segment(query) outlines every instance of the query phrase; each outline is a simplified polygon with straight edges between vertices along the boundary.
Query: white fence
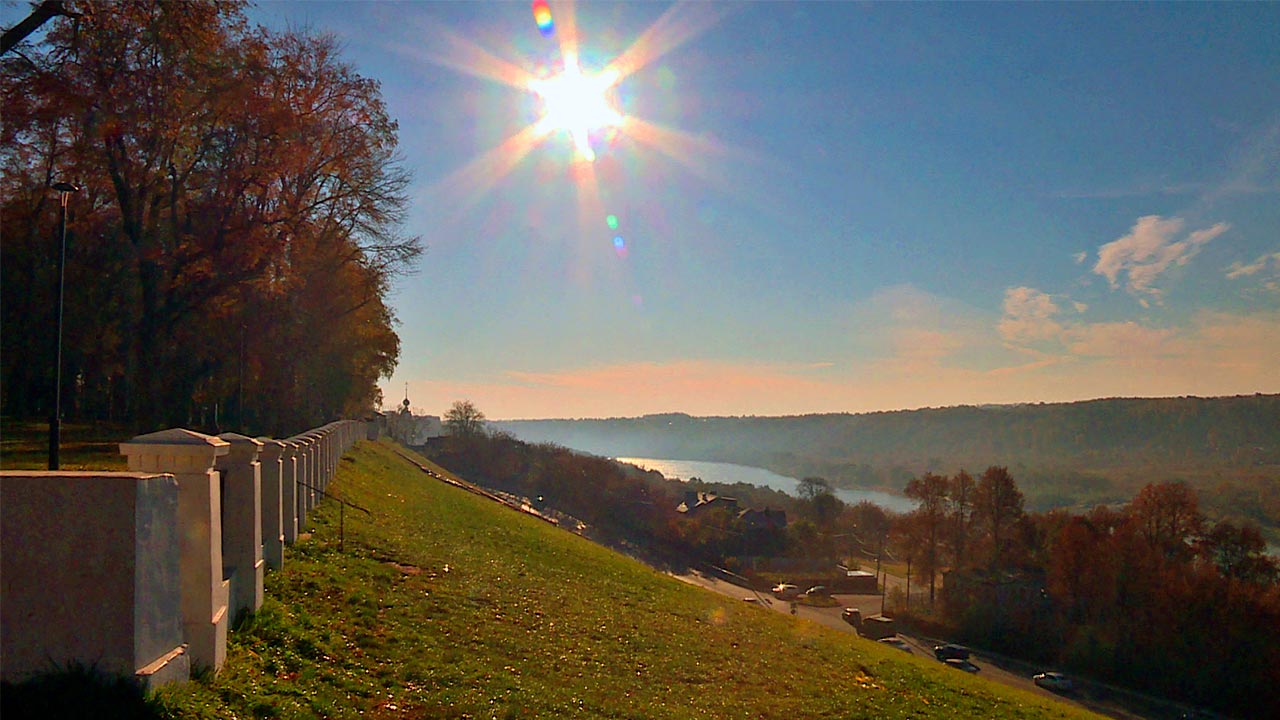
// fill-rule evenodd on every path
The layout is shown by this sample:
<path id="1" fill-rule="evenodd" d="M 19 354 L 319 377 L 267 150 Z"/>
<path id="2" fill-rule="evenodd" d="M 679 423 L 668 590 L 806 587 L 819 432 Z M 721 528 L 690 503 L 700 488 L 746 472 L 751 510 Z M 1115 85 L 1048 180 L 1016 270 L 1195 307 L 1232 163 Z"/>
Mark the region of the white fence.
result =
<path id="1" fill-rule="evenodd" d="M 262 605 L 264 571 L 282 567 L 284 546 L 295 542 L 319 496 L 332 480 L 341 456 L 373 426 L 362 422 L 342 420 L 287 439 L 252 438 L 230 432 L 216 437 L 178 428 L 139 436 L 119 445 L 130 472 L 0 471 L 0 679 L 15 681 L 74 662 L 116 674 L 132 675 L 146 687 L 188 679 L 191 666 L 220 669 L 225 658 L 228 627 L 241 612 L 257 610 Z"/>

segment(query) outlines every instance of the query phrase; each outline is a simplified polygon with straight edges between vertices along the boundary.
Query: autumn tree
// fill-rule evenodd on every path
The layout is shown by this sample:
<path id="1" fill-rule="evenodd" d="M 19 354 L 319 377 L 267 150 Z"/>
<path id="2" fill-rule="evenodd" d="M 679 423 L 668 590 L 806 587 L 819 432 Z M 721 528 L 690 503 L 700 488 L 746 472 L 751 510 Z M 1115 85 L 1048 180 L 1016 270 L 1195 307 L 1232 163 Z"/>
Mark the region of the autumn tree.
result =
<path id="1" fill-rule="evenodd" d="M 967 551 L 972 530 L 975 481 L 969 473 L 963 469 L 951 477 L 947 501 L 948 526 L 949 534 L 948 540 L 952 553 L 954 567 L 963 567 L 967 559 Z"/>
<path id="2" fill-rule="evenodd" d="M 1115 574 L 1105 547 L 1108 537 L 1105 532 L 1083 517 L 1075 517 L 1061 528 L 1055 541 L 1053 554 L 1047 575 L 1048 589 L 1064 610 L 1068 621 L 1074 625 L 1096 625 L 1109 618 L 1115 609 Z"/>
<path id="3" fill-rule="evenodd" d="M 989 559 L 992 567 L 1001 567 L 1003 550 L 1010 529 L 1022 518 L 1024 497 L 1005 466 L 991 466 L 980 476 L 974 491 L 974 523 L 987 534 L 991 549 Z"/>
<path id="4" fill-rule="evenodd" d="M 1147 543 L 1170 559 L 1185 559 L 1191 556 L 1193 542 L 1203 529 L 1204 519 L 1199 509 L 1198 499 L 1194 491 L 1183 482 L 1164 482 L 1145 485 L 1129 506 L 1129 512 L 1138 526 L 1139 531 Z"/>
<path id="5" fill-rule="evenodd" d="M 831 494 L 832 490 L 829 481 L 823 478 L 814 476 L 808 476 L 797 482 L 797 495 L 804 500 L 810 501 L 819 496 L 825 494 Z"/>
<path id="6" fill-rule="evenodd" d="M 485 415 L 469 400 L 455 401 L 444 417 L 444 425 L 451 436 L 461 438 L 470 438 L 484 435 L 485 429 Z"/>
<path id="7" fill-rule="evenodd" d="M 911 513 L 914 522 L 921 528 L 920 539 L 924 545 L 915 554 L 920 560 L 919 571 L 928 576 L 930 593 L 930 603 L 934 603 L 936 587 L 936 573 L 939 567 L 939 547 L 946 528 L 947 510 L 947 501 L 950 489 L 949 479 L 945 476 L 928 473 L 910 481 L 905 488 L 905 495 L 918 502 L 917 509 Z"/>
<path id="8" fill-rule="evenodd" d="M 1249 525 L 1239 526 L 1228 521 L 1219 521 L 1197 541 L 1197 552 L 1217 569 L 1223 576 L 1259 585 L 1274 584 L 1280 577 L 1280 566 L 1275 558 L 1267 555 L 1266 541 L 1256 527 Z"/>
<path id="9" fill-rule="evenodd" d="M 868 500 L 862 500 L 847 510 L 848 522 L 864 546 L 864 551 L 868 552 L 879 547 L 889 528 L 890 522 L 889 517 L 884 508 Z"/>
<path id="10" fill-rule="evenodd" d="M 805 502 L 809 514 L 820 527 L 829 529 L 845 509 L 844 503 L 834 495 L 830 483 L 824 478 L 811 476 L 801 479 L 797 484 L 797 495 Z"/>
<path id="11" fill-rule="evenodd" d="M 190 423 L 199 404 L 233 409 L 237 425 L 280 434 L 374 406 L 378 378 L 388 376 L 398 359 L 399 344 L 385 299 L 392 276 L 409 269 L 421 249 L 417 238 L 400 236 L 409 177 L 397 162 L 396 124 L 387 114 L 376 82 L 360 76 L 340 58 L 334 38 L 298 32 L 274 33 L 248 26 L 241 1 L 86 2 L 78 31 L 57 20 L 41 44 L 4 57 L 1 66 L 6 114 L 0 160 L 3 170 L 3 293 L 5 409 L 22 415 L 45 400 L 29 366 L 41 364 L 41 349 L 17 343 L 48 325 L 46 297 L 19 289 L 47 287 L 52 263 L 45 239 L 53 221 L 48 186 L 54 179 L 75 179 L 84 189 L 73 198 L 67 268 L 67 365 L 66 405 L 95 416 L 115 414 L 141 427 Z M 269 396 L 246 404 L 245 396 Z"/>

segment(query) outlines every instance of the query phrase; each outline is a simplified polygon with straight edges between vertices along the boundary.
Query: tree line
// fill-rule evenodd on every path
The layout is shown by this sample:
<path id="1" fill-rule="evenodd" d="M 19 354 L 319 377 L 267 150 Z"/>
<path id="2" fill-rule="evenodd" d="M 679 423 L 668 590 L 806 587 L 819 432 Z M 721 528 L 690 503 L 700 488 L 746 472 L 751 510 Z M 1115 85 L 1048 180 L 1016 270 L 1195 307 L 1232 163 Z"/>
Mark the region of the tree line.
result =
<path id="1" fill-rule="evenodd" d="M 388 115 L 377 84 L 343 61 L 335 38 L 301 31 L 274 32 L 248 24 L 240 0 L 79 2 L 81 20 L 57 19 L 37 45 L 21 45 L 0 59 L 4 120 L 0 148 L 2 338 L 0 368 L 5 415 L 45 418 L 52 402 L 60 206 L 55 183 L 72 182 L 81 188 L 68 196 L 62 406 L 70 419 L 119 421 L 141 429 L 180 425 L 282 435 L 379 405 L 378 379 L 391 375 L 400 345 L 387 295 L 391 278 L 410 269 L 422 250 L 418 238 L 401 235 L 410 177 L 398 162 L 396 122 Z"/>
<path id="2" fill-rule="evenodd" d="M 945 571 L 945 581 L 935 613 L 918 607 L 911 615 L 938 623 L 963 640 L 1122 684 L 1248 716 L 1260 716 L 1280 706 L 1280 562 L 1270 554 L 1257 526 L 1205 518 L 1195 491 L 1183 482 L 1147 483 L 1130 502 L 1116 507 L 1099 506 L 1083 515 L 1060 511 L 1026 513 L 1021 494 L 1006 467 L 990 467 L 975 481 L 963 470 L 949 477 L 928 472 L 906 484 L 905 493 L 919 502 L 917 509 L 893 520 L 890 532 L 897 550 L 915 561 L 918 577 L 927 578 L 931 606 L 937 573 Z"/>
<path id="3" fill-rule="evenodd" d="M 660 458 L 712 460 L 761 467 L 792 477 L 820 476 L 836 487 L 901 490 L 911 479 L 960 467 L 985 467 L 993 457 L 1017 476 L 1026 506 L 1032 509 L 1124 503 L 1153 478 L 1184 480 L 1200 493 L 1206 510 L 1215 517 L 1259 525 L 1274 543 L 1280 536 L 1280 494 L 1273 491 L 1280 479 L 1280 394 L 1258 394 L 1238 397 L 1114 398 L 1078 402 L 976 407 L 955 407 L 854 414 L 819 414 L 783 417 L 697 417 L 676 413 L 630 418 L 510 421 L 498 425 L 529 441 L 553 442 L 591 452 Z"/>

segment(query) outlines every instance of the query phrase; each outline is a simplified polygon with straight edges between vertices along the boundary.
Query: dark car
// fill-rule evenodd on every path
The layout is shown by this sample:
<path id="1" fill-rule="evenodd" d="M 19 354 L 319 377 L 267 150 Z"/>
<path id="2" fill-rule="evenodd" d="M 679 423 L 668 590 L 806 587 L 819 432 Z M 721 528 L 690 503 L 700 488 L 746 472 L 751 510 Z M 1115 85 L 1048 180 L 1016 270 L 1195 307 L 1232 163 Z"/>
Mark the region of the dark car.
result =
<path id="1" fill-rule="evenodd" d="M 1061 691 L 1070 691 L 1075 687 L 1072 679 L 1058 672 L 1045 672 L 1033 675 L 1033 680 L 1036 685 L 1050 690 Z"/>
<path id="2" fill-rule="evenodd" d="M 933 647 L 935 656 L 938 660 L 943 661 L 955 659 L 956 660 L 967 661 L 970 657 L 970 650 L 964 646 L 953 644 L 946 644 Z"/>
<path id="3" fill-rule="evenodd" d="M 841 616 L 844 621 L 856 628 L 860 627 L 862 622 L 860 610 L 857 608 L 847 607 L 842 610 Z"/>

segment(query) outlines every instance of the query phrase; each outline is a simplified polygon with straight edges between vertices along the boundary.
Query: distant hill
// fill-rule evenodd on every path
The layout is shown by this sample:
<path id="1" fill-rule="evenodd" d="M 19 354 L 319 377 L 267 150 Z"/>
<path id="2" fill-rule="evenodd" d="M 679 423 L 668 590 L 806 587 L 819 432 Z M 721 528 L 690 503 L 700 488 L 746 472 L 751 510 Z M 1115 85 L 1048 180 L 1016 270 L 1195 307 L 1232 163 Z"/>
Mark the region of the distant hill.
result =
<path id="1" fill-rule="evenodd" d="M 1123 500 L 1148 480 L 1185 479 L 1204 489 L 1214 482 L 1225 481 L 1266 491 L 1265 480 L 1280 481 L 1280 395 L 1260 395 L 1210 398 L 1107 399 L 1069 403 L 945 408 L 857 414 L 821 414 L 780 417 L 694 417 L 683 414 L 650 415 L 637 418 L 508 421 L 494 424 L 529 442 L 550 442 L 601 455 L 720 461 L 765 467 L 791 476 L 820 475 L 841 486 L 883 487 L 900 491 L 908 478 L 926 470 L 949 473 L 963 467 L 977 473 L 992 464 L 1009 466 L 1033 503 L 1042 507 Z M 1260 513 L 1244 513 L 1265 524 L 1280 523 L 1280 506 Z M 1280 505 L 1274 485 L 1269 495 Z"/>

